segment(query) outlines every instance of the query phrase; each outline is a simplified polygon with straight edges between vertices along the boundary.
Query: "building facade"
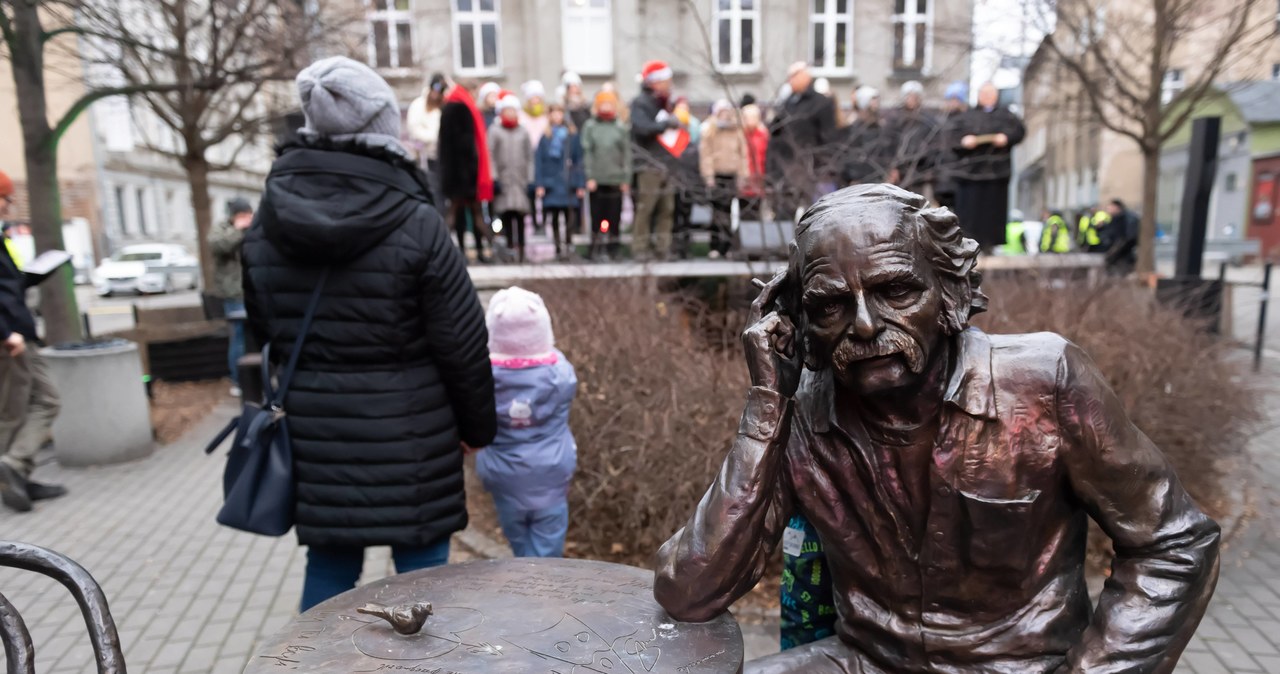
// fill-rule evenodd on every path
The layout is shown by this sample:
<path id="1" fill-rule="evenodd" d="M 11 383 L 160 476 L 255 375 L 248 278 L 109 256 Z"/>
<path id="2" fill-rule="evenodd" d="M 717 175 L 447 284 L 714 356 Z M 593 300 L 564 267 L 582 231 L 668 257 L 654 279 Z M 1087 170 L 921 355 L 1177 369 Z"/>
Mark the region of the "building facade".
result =
<path id="1" fill-rule="evenodd" d="M 898 87 L 907 80 L 921 80 L 931 98 L 940 99 L 947 82 L 968 79 L 973 0 L 771 0 L 355 0 L 364 2 L 367 30 L 366 59 L 395 84 L 406 101 L 416 96 L 431 73 L 496 82 L 515 92 L 525 80 L 540 79 L 551 95 L 565 70 L 581 74 L 588 94 L 607 81 L 615 82 L 625 98 L 638 91 L 637 76 L 644 62 L 657 58 L 668 62 L 676 72 L 676 90 L 698 104 L 749 93 L 762 100 L 771 100 L 784 82 L 788 65 L 801 59 L 812 64 L 817 75 L 828 78 L 843 103 L 854 87 L 865 84 L 879 88 L 886 105 L 896 102 Z"/>
<path id="2" fill-rule="evenodd" d="M 123 246 L 142 242 L 161 242 L 181 244 L 194 254 L 198 249 L 195 215 L 188 178 L 181 164 L 170 154 L 181 152 L 181 141 L 144 102 L 118 97 L 95 103 L 90 110 L 94 150 L 98 160 L 101 195 L 101 235 L 104 252 L 113 252 Z M 273 157 L 271 138 L 248 139 L 233 138 L 209 150 L 208 158 L 213 165 L 232 165 L 232 169 L 210 173 L 210 197 L 214 221 L 225 217 L 227 203 L 238 196 L 257 204 Z"/>
<path id="3" fill-rule="evenodd" d="M 1038 219 L 1044 210 L 1059 211 L 1068 218 L 1081 209 L 1102 204 L 1116 197 L 1131 205 L 1140 204 L 1142 192 L 1142 161 L 1137 145 L 1133 140 L 1104 127 L 1091 112 L 1087 96 L 1071 73 L 1053 58 L 1049 48 L 1042 44 L 1030 59 L 1023 76 L 1023 102 L 1026 139 L 1013 151 L 1018 188 L 1016 206 L 1029 218 Z"/>

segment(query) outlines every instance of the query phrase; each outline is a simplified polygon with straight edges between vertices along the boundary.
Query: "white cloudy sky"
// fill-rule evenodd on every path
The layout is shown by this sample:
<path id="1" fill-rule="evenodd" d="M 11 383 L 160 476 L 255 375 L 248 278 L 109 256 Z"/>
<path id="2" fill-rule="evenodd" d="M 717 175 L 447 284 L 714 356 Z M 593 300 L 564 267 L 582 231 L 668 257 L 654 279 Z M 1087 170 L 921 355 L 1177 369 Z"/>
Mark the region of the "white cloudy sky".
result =
<path id="1" fill-rule="evenodd" d="M 1013 86 L 1018 83 L 1018 73 L 999 68 L 1002 57 L 1008 55 L 1030 56 L 1034 51 L 1043 35 L 1043 15 L 1036 0 L 976 0 L 974 11 L 974 28 L 975 50 L 971 66 L 971 82 L 974 87 L 988 80 L 993 80 L 1001 88 Z"/>

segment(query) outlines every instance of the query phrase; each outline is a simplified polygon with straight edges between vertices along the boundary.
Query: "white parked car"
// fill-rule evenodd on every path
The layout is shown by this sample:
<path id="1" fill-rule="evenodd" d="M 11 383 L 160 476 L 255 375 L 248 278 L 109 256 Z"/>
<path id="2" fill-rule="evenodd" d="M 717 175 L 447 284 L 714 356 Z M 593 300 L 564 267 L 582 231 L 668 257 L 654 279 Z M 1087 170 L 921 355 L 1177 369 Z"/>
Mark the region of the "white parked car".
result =
<path id="1" fill-rule="evenodd" d="M 99 295 L 104 296 L 120 293 L 167 293 L 179 289 L 197 289 L 200 276 L 198 260 L 185 247 L 175 244 L 138 244 L 124 247 L 100 265 L 93 273 L 93 281 Z"/>

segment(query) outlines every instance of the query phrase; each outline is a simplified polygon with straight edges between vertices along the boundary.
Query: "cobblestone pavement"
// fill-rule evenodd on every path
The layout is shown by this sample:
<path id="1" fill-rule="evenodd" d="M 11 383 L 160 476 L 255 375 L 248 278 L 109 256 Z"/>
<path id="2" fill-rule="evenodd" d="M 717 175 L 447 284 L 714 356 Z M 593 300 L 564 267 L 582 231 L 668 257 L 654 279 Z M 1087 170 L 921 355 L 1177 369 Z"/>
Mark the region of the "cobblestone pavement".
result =
<path id="1" fill-rule="evenodd" d="M 159 448 L 153 456 L 135 463 L 98 469 L 70 470 L 51 465 L 37 470 L 37 480 L 63 482 L 72 492 L 61 500 L 38 504 L 35 512 L 21 516 L 0 508 L 0 538 L 39 544 L 70 556 L 91 572 L 103 587 L 118 627 L 130 673 L 190 672 L 239 673 L 260 639 L 277 631 L 297 612 L 305 558 L 292 535 L 276 539 L 245 534 L 216 525 L 214 518 L 220 503 L 221 457 L 204 456 L 201 446 L 236 412 L 228 405 L 219 409 L 179 442 Z M 62 586 L 40 575 L 0 568 L 0 589 L 24 615 L 35 642 L 38 673 L 96 672 L 84 622 L 74 601 Z M 388 549 L 374 549 L 366 561 L 364 581 L 385 577 L 391 569 Z M 460 550 L 455 550 L 454 562 L 466 558 Z"/>
<path id="2" fill-rule="evenodd" d="M 239 533 L 216 525 L 213 518 L 220 503 L 221 459 L 203 456 L 201 446 L 234 412 L 228 405 L 197 426 L 181 441 L 159 449 L 148 460 L 107 468 L 71 470 L 51 465 L 38 470 L 38 479 L 65 483 L 72 491 L 66 499 L 38 504 L 36 512 L 21 516 L 0 509 L 0 538 L 40 544 L 67 554 L 87 568 L 102 583 L 118 626 L 131 673 L 239 672 L 260 639 L 277 631 L 294 615 L 301 588 L 304 557 L 291 536 L 275 539 Z M 1280 672 L 1280 488 L 1280 395 L 1268 391 L 1270 426 L 1252 444 L 1254 485 L 1247 491 L 1246 508 L 1254 517 L 1224 553 L 1221 582 L 1207 615 L 1178 669 L 1179 673 Z M 38 673 L 95 672 L 82 618 L 71 596 L 59 584 L 31 573 L 0 569 L 0 589 L 26 617 L 37 648 Z M 759 655 L 777 649 L 776 624 L 747 626 L 748 654 Z M 387 550 L 375 549 L 366 561 L 365 581 L 381 578 L 391 570 Z M 1280 363 L 1270 361 L 1269 381 L 1280 381 Z M 458 545 L 454 545 L 454 562 L 468 557 Z"/>

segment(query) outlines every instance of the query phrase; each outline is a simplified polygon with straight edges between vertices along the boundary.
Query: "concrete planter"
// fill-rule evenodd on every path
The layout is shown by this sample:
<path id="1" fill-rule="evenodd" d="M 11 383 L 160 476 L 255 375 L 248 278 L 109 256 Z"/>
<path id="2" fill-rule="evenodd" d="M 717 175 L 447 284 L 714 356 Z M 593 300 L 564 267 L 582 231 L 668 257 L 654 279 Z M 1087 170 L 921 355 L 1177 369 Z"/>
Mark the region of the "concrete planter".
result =
<path id="1" fill-rule="evenodd" d="M 148 456 L 153 449 L 153 436 L 138 345 L 121 339 L 103 343 L 78 345 L 73 347 L 47 348 L 42 351 L 62 401 L 61 411 L 53 426 L 56 459 L 64 466 L 87 466 L 120 463 Z"/>

